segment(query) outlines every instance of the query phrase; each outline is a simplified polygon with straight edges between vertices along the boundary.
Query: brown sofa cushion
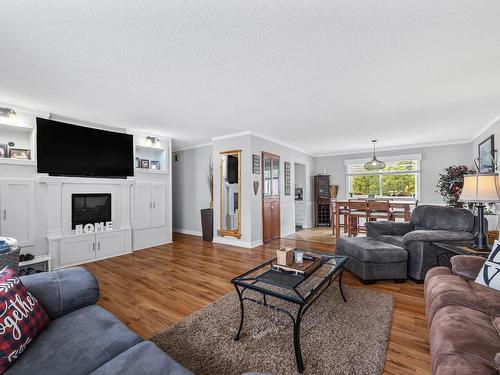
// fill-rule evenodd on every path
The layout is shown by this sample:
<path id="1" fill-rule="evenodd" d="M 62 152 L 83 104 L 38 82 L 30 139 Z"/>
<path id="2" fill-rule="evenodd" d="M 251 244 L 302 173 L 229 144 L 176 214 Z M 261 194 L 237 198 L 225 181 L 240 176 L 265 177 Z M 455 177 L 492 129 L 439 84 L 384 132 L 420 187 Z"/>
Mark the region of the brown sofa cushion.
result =
<path id="1" fill-rule="evenodd" d="M 461 352 L 456 354 L 443 354 L 435 358 L 436 365 L 434 371 L 435 375 L 495 375 L 499 373 L 493 369 L 487 364 L 471 355 L 465 355 Z"/>
<path id="2" fill-rule="evenodd" d="M 429 338 L 431 349 L 433 373 L 438 374 L 437 369 L 444 366 L 441 362 L 450 354 L 459 354 L 468 359 L 469 363 L 471 357 L 475 363 L 480 365 L 485 368 L 490 368 L 494 374 L 498 368 L 495 362 L 495 354 L 500 351 L 500 340 L 497 330 L 494 326 L 489 315 L 479 311 L 460 306 L 448 306 L 436 311 L 429 334 Z M 456 374 L 470 374 L 466 371 L 457 371 Z M 483 371 L 478 374 L 488 373 Z M 461 368 L 457 367 L 454 369 L 458 370 Z"/>
<path id="3" fill-rule="evenodd" d="M 452 270 L 454 274 L 462 277 L 468 279 L 475 280 L 479 273 L 486 259 L 481 257 L 473 256 L 462 255 L 458 255 L 451 258 Z"/>

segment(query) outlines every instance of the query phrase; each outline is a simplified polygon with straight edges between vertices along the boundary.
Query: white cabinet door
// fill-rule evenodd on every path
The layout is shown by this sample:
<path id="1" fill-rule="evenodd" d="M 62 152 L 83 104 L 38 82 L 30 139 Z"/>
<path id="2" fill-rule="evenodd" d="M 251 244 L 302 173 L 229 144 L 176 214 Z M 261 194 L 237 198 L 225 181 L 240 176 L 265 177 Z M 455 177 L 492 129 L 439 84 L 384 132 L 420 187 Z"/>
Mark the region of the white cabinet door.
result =
<path id="1" fill-rule="evenodd" d="M 27 246 L 34 245 L 35 209 L 35 182 L 30 180 L 25 181 L 21 180 L 6 180 L 1 182 L 1 190 L 0 195 L 1 199 L 0 210 L 1 217 L 0 224 L 0 232 L 2 236 L 11 237 L 17 239 L 20 246 Z"/>
<path id="2" fill-rule="evenodd" d="M 60 258 L 61 266 L 83 262 L 91 260 L 95 258 L 96 245 L 95 240 L 95 235 L 91 234 L 67 238 L 63 238 L 61 241 L 61 247 Z"/>
<path id="3" fill-rule="evenodd" d="M 151 183 L 137 183 L 135 187 L 135 229 L 143 229 L 151 227 L 151 213 L 152 209 L 151 188 Z"/>
<path id="4" fill-rule="evenodd" d="M 96 233 L 96 257 L 106 257 L 123 253 L 125 252 L 124 235 L 122 231 L 111 231 Z"/>
<path id="5" fill-rule="evenodd" d="M 167 199 L 167 185 L 163 183 L 153 183 L 151 188 L 152 194 L 152 206 L 151 227 L 159 227 L 167 225 L 167 209 L 166 205 Z"/>

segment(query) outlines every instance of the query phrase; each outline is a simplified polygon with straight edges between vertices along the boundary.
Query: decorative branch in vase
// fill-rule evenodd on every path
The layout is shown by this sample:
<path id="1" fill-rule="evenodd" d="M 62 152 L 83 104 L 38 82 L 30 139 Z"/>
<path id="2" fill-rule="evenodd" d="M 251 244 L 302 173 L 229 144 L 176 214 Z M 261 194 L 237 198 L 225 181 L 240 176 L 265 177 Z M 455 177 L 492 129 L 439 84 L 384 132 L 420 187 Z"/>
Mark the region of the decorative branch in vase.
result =
<path id="1" fill-rule="evenodd" d="M 207 183 L 209 188 L 210 194 L 210 208 L 213 209 L 213 162 L 211 157 L 209 157 L 208 171 L 207 174 Z"/>

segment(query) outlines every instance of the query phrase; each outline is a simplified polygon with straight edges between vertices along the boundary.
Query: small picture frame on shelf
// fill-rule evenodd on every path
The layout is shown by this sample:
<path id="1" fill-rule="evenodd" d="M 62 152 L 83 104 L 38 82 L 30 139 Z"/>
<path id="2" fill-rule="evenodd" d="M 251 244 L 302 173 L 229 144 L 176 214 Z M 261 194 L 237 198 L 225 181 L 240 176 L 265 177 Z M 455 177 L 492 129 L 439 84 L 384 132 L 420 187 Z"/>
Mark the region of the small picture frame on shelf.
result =
<path id="1" fill-rule="evenodd" d="M 153 170 L 160 170 L 160 162 L 158 161 L 152 160 L 150 163 L 150 168 Z"/>
<path id="2" fill-rule="evenodd" d="M 5 144 L 1 144 L 0 142 L 0 158 L 6 158 L 8 155 L 7 149 L 7 145 Z"/>
<path id="3" fill-rule="evenodd" d="M 141 168 L 141 161 L 139 157 L 136 157 L 135 160 L 135 168 Z"/>
<path id="4" fill-rule="evenodd" d="M 30 150 L 28 149 L 13 148 L 9 148 L 9 157 L 13 159 L 29 160 L 30 158 Z"/>
<path id="5" fill-rule="evenodd" d="M 141 159 L 141 168 L 144 169 L 149 169 L 150 165 L 150 161 L 146 159 Z"/>

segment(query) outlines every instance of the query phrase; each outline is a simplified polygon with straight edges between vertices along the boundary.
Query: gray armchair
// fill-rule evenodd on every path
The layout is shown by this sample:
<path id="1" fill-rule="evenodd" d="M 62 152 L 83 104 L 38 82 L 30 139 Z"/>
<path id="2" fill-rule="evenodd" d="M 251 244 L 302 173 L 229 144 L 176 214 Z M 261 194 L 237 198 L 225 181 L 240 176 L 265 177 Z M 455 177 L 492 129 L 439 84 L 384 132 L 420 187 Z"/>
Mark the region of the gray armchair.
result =
<path id="1" fill-rule="evenodd" d="M 366 223 L 367 237 L 402 247 L 408 251 L 408 276 L 417 281 L 423 281 L 428 270 L 436 265 L 436 256 L 444 251 L 433 245 L 433 242 L 442 242 L 469 245 L 474 241 L 475 217 L 471 211 L 465 209 L 442 206 L 423 205 L 417 207 L 412 214 L 409 223 L 384 221 Z"/>

